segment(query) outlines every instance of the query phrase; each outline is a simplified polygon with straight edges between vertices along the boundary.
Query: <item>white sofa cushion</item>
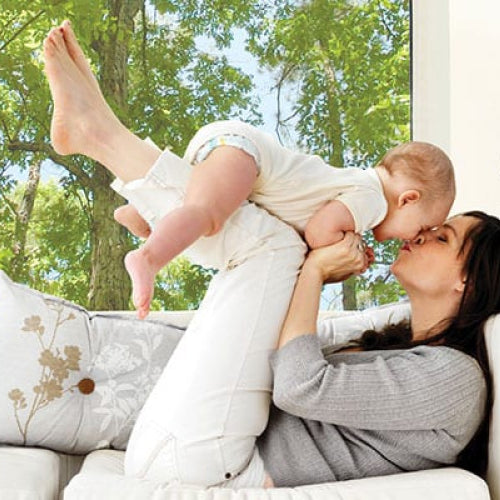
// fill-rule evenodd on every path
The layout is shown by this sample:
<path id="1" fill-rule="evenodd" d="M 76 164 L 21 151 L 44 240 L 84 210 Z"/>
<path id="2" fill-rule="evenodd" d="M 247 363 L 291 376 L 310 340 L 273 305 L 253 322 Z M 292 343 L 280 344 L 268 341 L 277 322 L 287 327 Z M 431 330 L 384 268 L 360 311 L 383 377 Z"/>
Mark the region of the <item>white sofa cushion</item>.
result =
<path id="1" fill-rule="evenodd" d="M 65 492 L 65 500 L 152 500 L 301 500 L 305 499 L 324 500 L 483 500 L 489 500 L 487 484 L 476 476 L 457 468 L 449 468 L 415 472 L 334 483 L 329 483 L 291 488 L 277 488 L 267 489 L 259 488 L 234 490 L 220 488 L 201 489 L 193 487 L 165 486 L 151 481 L 132 478 L 123 475 L 123 452 L 108 450 L 99 450 L 88 455 L 79 474 L 72 479 Z"/>
<path id="2" fill-rule="evenodd" d="M 306 486 L 298 488 L 279 488 L 270 490 L 256 489 L 235 491 L 215 488 L 204 491 L 192 488 L 166 487 L 150 482 L 123 476 L 123 452 L 101 450 L 90 454 L 86 459 L 81 472 L 75 476 L 66 490 L 65 499 L 141 499 L 223 500 L 256 499 L 280 500 L 305 498 L 341 500 L 401 500 L 423 499 L 428 500 L 485 500 L 490 498 L 486 484 L 478 478 L 464 471 L 454 468 L 426 471 L 337 483 Z M 408 304 L 403 303 L 361 312 L 324 314 L 319 324 L 319 333 L 323 344 L 343 342 L 357 335 L 364 329 L 376 327 L 388 320 L 398 321 L 409 314 Z M 125 334 L 143 336 L 147 333 L 129 328 L 133 318 L 111 313 L 96 316 L 89 315 L 90 323 L 98 318 L 108 322 L 99 325 L 107 330 L 115 326 L 119 330 L 125 325 Z M 498 364 L 500 352 L 497 347 L 500 337 L 500 320 L 498 316 L 489 321 L 487 333 L 493 363 Z M 151 318 L 165 322 L 180 322 L 186 326 L 193 313 L 152 313 Z M 495 447 L 490 448 L 490 479 L 493 485 L 498 475 L 498 459 L 495 454 Z M 100 350 L 106 342 L 118 338 L 101 332 L 98 338 L 102 338 Z M 24 491 L 21 484 L 16 496 L 4 497 L 0 486 L 0 498 L 21 499 Z M 177 342 L 178 334 L 175 341 L 171 336 L 170 349 Z M 492 495 L 491 499 L 500 500 L 500 497 Z M 2 313 L 2 299 L 0 299 L 0 313 Z M 168 327 L 163 333 L 170 335 Z M 500 436 L 497 429 L 493 436 Z M 494 420 L 492 430 L 496 429 Z M 162 359 L 168 359 L 169 353 Z"/>
<path id="3" fill-rule="evenodd" d="M 57 497 L 59 489 L 59 460 L 56 454 L 48 450 L 29 448 L 21 448 L 0 446 L 0 499 L 5 500 L 53 500 Z"/>
<path id="4" fill-rule="evenodd" d="M 42 447 L 73 454 L 84 453 L 102 447 L 124 449 L 137 414 L 182 334 L 182 330 L 162 322 L 141 321 L 129 316 L 90 314 L 84 309 L 61 299 L 43 294 L 12 282 L 4 273 L 0 271 L 0 315 L 2 322 L 0 333 L 0 365 L 2 369 L 0 380 L 0 443 Z"/>
<path id="5" fill-rule="evenodd" d="M 486 340 L 488 349 L 490 367 L 493 379 L 493 397 L 494 401 L 491 421 L 490 426 L 489 451 L 489 464 L 487 480 L 490 488 L 491 496 L 493 500 L 500 500 L 500 402 L 500 376 L 499 372 L 500 368 L 500 313 L 488 320 L 485 329 Z"/>
<path id="6" fill-rule="evenodd" d="M 357 338 L 365 331 L 370 329 L 379 330 L 388 323 L 395 324 L 410 317 L 410 304 L 406 301 L 399 302 L 359 311 L 324 311 L 320 313 L 318 324 L 318 333 L 322 346 L 332 345 L 345 343 L 352 339 Z"/>

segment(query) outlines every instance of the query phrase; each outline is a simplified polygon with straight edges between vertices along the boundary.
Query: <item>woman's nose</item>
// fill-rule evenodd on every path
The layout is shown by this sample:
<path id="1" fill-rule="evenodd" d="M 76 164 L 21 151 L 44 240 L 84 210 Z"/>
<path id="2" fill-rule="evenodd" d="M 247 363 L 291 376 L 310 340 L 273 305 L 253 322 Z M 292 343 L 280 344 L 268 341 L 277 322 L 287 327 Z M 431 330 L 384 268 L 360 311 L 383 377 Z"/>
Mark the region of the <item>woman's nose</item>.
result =
<path id="1" fill-rule="evenodd" d="M 425 236 L 423 231 L 421 231 L 416 237 L 413 241 L 414 244 L 421 245 L 424 243 L 425 243 Z"/>

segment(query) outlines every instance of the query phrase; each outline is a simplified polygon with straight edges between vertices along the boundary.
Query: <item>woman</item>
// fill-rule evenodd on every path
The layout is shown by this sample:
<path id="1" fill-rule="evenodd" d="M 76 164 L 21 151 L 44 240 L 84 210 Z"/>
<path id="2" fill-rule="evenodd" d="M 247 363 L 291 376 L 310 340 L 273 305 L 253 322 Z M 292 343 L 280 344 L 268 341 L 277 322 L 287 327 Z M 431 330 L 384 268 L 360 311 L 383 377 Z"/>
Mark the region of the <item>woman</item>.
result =
<path id="1" fill-rule="evenodd" d="M 339 353 L 340 366 L 327 364 L 313 335 L 320 290 L 324 280 L 337 281 L 366 268 L 370 258 L 357 235 L 349 234 L 337 246 L 312 252 L 303 267 L 281 335 L 280 348 L 273 360 L 275 374 L 274 399 L 288 414 L 274 409 L 268 430 L 255 447 L 256 436 L 262 433 L 267 420 L 271 376 L 267 359 L 275 344 L 304 254 L 304 245 L 293 230 L 252 204 L 246 204 L 228 221 L 222 232 L 200 244 L 199 255 L 209 255 L 221 271 L 217 274 L 198 313 L 174 353 L 137 421 L 126 454 L 125 473 L 163 481 L 232 487 L 301 484 L 452 464 L 478 427 L 488 392 L 482 371 L 471 356 L 445 346 L 450 345 L 473 355 L 470 345 L 452 344 L 451 338 L 470 324 L 473 340 L 480 342 L 482 322 L 498 309 L 499 297 L 487 308 L 473 300 L 476 286 L 486 286 L 473 268 L 482 238 L 499 221 L 477 222 L 479 215 L 456 218 L 435 232 L 427 232 L 404 248 L 393 269 L 409 293 L 413 308 L 412 325 L 414 341 L 434 345 L 399 351 Z M 158 218 L 182 199 L 189 170 L 181 161 L 176 172 L 168 171 L 169 180 L 159 199 L 148 189 L 147 176 L 161 152 L 129 133 L 108 108 L 68 23 L 50 33 L 45 45 L 46 68 L 55 104 L 51 136 L 60 153 L 83 153 L 97 160 L 142 192 L 145 208 Z M 321 389 L 339 385 L 346 390 L 333 400 Z M 439 261 L 438 273 L 447 270 L 439 281 L 428 271 Z M 482 245 L 498 250 L 498 227 L 495 238 Z M 438 413 L 427 419 L 427 408 L 440 404 Z M 497 264 L 496 273 L 488 283 L 499 283 Z M 297 453 L 289 453 L 297 443 L 303 443 Z M 386 418 L 399 413 L 389 426 Z M 490 301 L 494 290 L 485 291 Z M 413 411 L 408 412 L 406 406 L 413 402 Z M 429 338 L 429 329 L 439 334 Z M 428 396 L 439 388 L 438 396 Z M 490 250 L 492 260 L 499 256 Z M 381 411 L 391 403 L 390 411 Z"/>
<path id="2" fill-rule="evenodd" d="M 491 315 L 500 312 L 500 220 L 480 212 L 470 212 L 451 219 L 441 227 L 421 233 L 416 240 L 403 245 L 392 270 L 409 295 L 412 313 L 410 326 L 373 339 L 373 331 L 362 337 L 355 352 L 339 352 L 325 361 L 315 334 L 317 308 L 323 281 L 342 278 L 343 270 L 336 247 L 312 251 L 302 268 L 274 360 L 274 404 L 267 430 L 257 443 L 267 469 L 276 485 L 292 485 L 348 479 L 457 464 L 484 477 L 486 472 L 489 419 L 492 404 L 490 375 L 483 331 L 484 324 Z"/>

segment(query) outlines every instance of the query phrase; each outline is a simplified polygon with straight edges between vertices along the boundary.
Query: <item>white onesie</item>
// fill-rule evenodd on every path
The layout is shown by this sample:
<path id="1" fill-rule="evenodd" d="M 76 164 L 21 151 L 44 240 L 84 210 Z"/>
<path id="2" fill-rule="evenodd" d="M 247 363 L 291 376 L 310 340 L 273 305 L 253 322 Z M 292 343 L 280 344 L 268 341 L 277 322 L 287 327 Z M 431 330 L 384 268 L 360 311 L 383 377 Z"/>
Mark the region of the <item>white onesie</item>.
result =
<path id="1" fill-rule="evenodd" d="M 249 199 L 292 226 L 302 235 L 309 220 L 316 211 L 329 201 L 335 199 L 342 202 L 350 211 L 354 219 L 356 232 L 361 233 L 376 226 L 385 218 L 387 211 L 387 204 L 379 178 L 374 169 L 346 168 L 333 168 L 318 156 L 308 155 L 293 151 L 281 146 L 273 136 L 243 122 L 237 121 L 218 121 L 201 128 L 192 139 L 185 153 L 185 158 L 190 164 L 200 163 L 215 147 L 225 144 L 241 148 L 254 157 L 260 170 L 257 180 Z"/>

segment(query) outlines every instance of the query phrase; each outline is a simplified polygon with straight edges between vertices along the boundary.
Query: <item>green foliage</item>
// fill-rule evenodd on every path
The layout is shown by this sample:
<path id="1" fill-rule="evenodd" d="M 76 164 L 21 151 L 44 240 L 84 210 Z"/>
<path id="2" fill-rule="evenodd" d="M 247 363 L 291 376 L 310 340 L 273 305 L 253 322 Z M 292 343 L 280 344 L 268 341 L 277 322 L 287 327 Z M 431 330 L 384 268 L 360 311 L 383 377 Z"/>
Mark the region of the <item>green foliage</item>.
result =
<path id="1" fill-rule="evenodd" d="M 69 196 L 68 191 L 52 180 L 48 182 L 40 184 L 28 235 L 26 258 L 27 277 L 26 282 L 38 290 L 65 298 L 84 306 L 88 306 L 88 296 L 90 269 L 90 246 L 89 239 L 91 219 L 82 193 L 74 193 Z M 187 259 L 179 257 L 167 266 L 160 274 L 156 282 L 155 297 L 152 310 L 171 310 L 196 309 L 200 302 L 214 272 L 189 263 Z M 9 274 L 9 264 L 13 254 L 10 247 L 14 223 L 14 218 L 3 204 L 0 213 L 0 268 Z M 15 189 L 6 194 L 16 203 L 21 197 L 25 185 L 20 182 Z"/>
<path id="2" fill-rule="evenodd" d="M 189 310 L 197 309 L 204 295 L 210 281 L 215 272 L 192 264 L 184 257 L 178 257 L 159 273 L 155 288 L 155 297 L 152 304 L 152 310 Z"/>
<path id="3" fill-rule="evenodd" d="M 123 43 L 128 55 L 125 79 L 125 104 L 108 95 L 109 103 L 124 123 L 141 136 L 150 136 L 161 147 L 168 146 L 178 153 L 182 153 L 189 139 L 200 126 L 215 119 L 239 117 L 257 124 L 262 120 L 256 109 L 257 99 L 252 93 L 252 78 L 240 69 L 232 66 L 222 54 L 208 55 L 200 41 L 224 48 L 231 42 L 234 28 L 242 27 L 255 16 L 259 7 L 258 3 L 233 0 L 226 2 L 201 1 L 191 2 L 78 0 L 5 0 L 0 11 L 0 151 L 0 212 L 0 265 L 7 270 L 12 257 L 11 242 L 15 215 L 6 202 L 6 194 L 12 195 L 16 176 L 33 162 L 50 157 L 65 169 L 61 179 L 62 191 L 55 187 L 41 187 L 29 233 L 27 260 L 27 284 L 41 290 L 58 294 L 86 306 L 92 270 L 107 267 L 92 260 L 90 235 L 105 224 L 115 224 L 111 219 L 93 224 L 97 185 L 96 165 L 87 159 L 78 157 L 56 158 L 49 146 L 50 119 L 52 106 L 47 82 L 43 73 L 42 46 L 46 34 L 65 19 L 71 20 L 82 47 L 103 87 L 119 74 L 120 68 L 106 66 L 116 47 L 115 41 Z M 210 273 L 182 262 L 173 264 L 164 277 L 158 279 L 158 307 L 194 307 L 198 305 Z M 118 287 L 101 279 L 109 296 L 118 293 Z M 127 23 L 126 12 L 137 12 L 131 25 Z M 53 190 L 54 199 L 48 200 L 46 189 Z M 101 208 L 99 213 L 112 213 L 112 208 L 106 211 Z M 94 259 L 105 259 L 101 252 Z"/>
<path id="4" fill-rule="evenodd" d="M 161 147 L 168 146 L 181 155 L 189 139 L 200 126 L 215 119 L 238 117 L 256 124 L 261 123 L 252 76 L 229 64 L 221 50 L 209 53 L 203 48 L 208 44 L 219 49 L 230 46 L 236 29 L 247 30 L 249 50 L 278 75 L 277 90 L 292 109 L 291 117 L 279 116 L 281 132 L 289 134 L 301 148 L 320 155 L 335 166 L 371 166 L 395 143 L 409 139 L 409 0 L 378 1 L 312 0 L 304 3 L 297 0 L 158 0 L 129 2 L 124 0 L 2 0 L 0 20 L 0 267 L 7 270 L 10 259 L 15 206 L 7 200 L 16 198 L 16 172 L 50 155 L 49 140 L 51 102 L 41 54 L 43 40 L 50 28 L 69 18 L 101 84 L 109 83 L 110 68 L 104 65 L 110 58 L 114 37 L 127 48 L 124 103 L 112 98 L 109 103 L 127 126 L 143 137 L 149 136 Z M 97 264 L 92 262 L 90 246 L 96 188 L 95 163 L 76 157 L 62 159 L 51 156 L 65 169 L 59 184 L 41 183 L 28 237 L 28 285 L 87 305 L 91 271 Z M 178 259 L 161 274 L 156 285 L 155 308 L 196 308 L 212 273 Z M 356 285 L 360 299 L 371 303 L 387 301 L 401 293 L 386 276 L 387 264 L 394 256 L 395 244 L 376 247 L 378 267 L 366 280 L 358 280 Z M 126 25 L 122 13 L 128 9 L 137 9 L 132 26 Z M 108 294 L 116 293 L 111 282 Z"/>
<path id="5" fill-rule="evenodd" d="M 53 181 L 40 184 L 28 233 L 25 265 L 27 270 L 27 283 L 38 290 L 63 297 L 85 306 L 87 302 L 87 293 L 89 284 L 90 252 L 88 238 L 90 222 L 87 211 L 83 210 L 75 196 L 68 196 L 66 192 Z M 12 256 L 11 243 L 14 221 L 13 217 L 4 218 L 0 235 L 0 267 L 9 274 L 9 261 Z M 9 193 L 15 203 L 20 200 L 24 185 L 20 183 L 14 192 Z"/>
<path id="6" fill-rule="evenodd" d="M 357 304 L 359 309 L 395 302 L 405 296 L 405 291 L 390 272 L 390 265 L 399 251 L 400 243 L 397 241 L 389 241 L 382 244 L 378 244 L 374 241 L 373 237 L 370 233 L 366 238 L 368 244 L 374 248 L 375 252 L 375 262 L 367 273 L 356 280 L 356 290 Z"/>
<path id="7" fill-rule="evenodd" d="M 278 85 L 283 100 L 287 100 L 293 109 L 289 117 L 281 116 L 279 124 L 283 133 L 292 130 L 290 134 L 304 150 L 317 154 L 336 167 L 354 166 L 366 167 L 375 165 L 385 152 L 396 144 L 410 139 L 410 115 L 409 4 L 408 0 L 350 2 L 345 0 L 311 0 L 298 7 L 294 0 L 281 0 L 275 19 L 266 18 L 254 27 L 250 48 L 264 64 L 278 72 Z M 397 248 L 393 242 L 383 245 L 376 244 L 368 235 L 375 248 L 378 265 L 373 267 L 367 278 L 357 278 L 356 289 L 366 297 L 366 290 L 370 289 L 370 302 L 381 303 L 399 296 L 401 292 L 393 280 L 386 278 L 388 263 L 393 261 Z"/>

